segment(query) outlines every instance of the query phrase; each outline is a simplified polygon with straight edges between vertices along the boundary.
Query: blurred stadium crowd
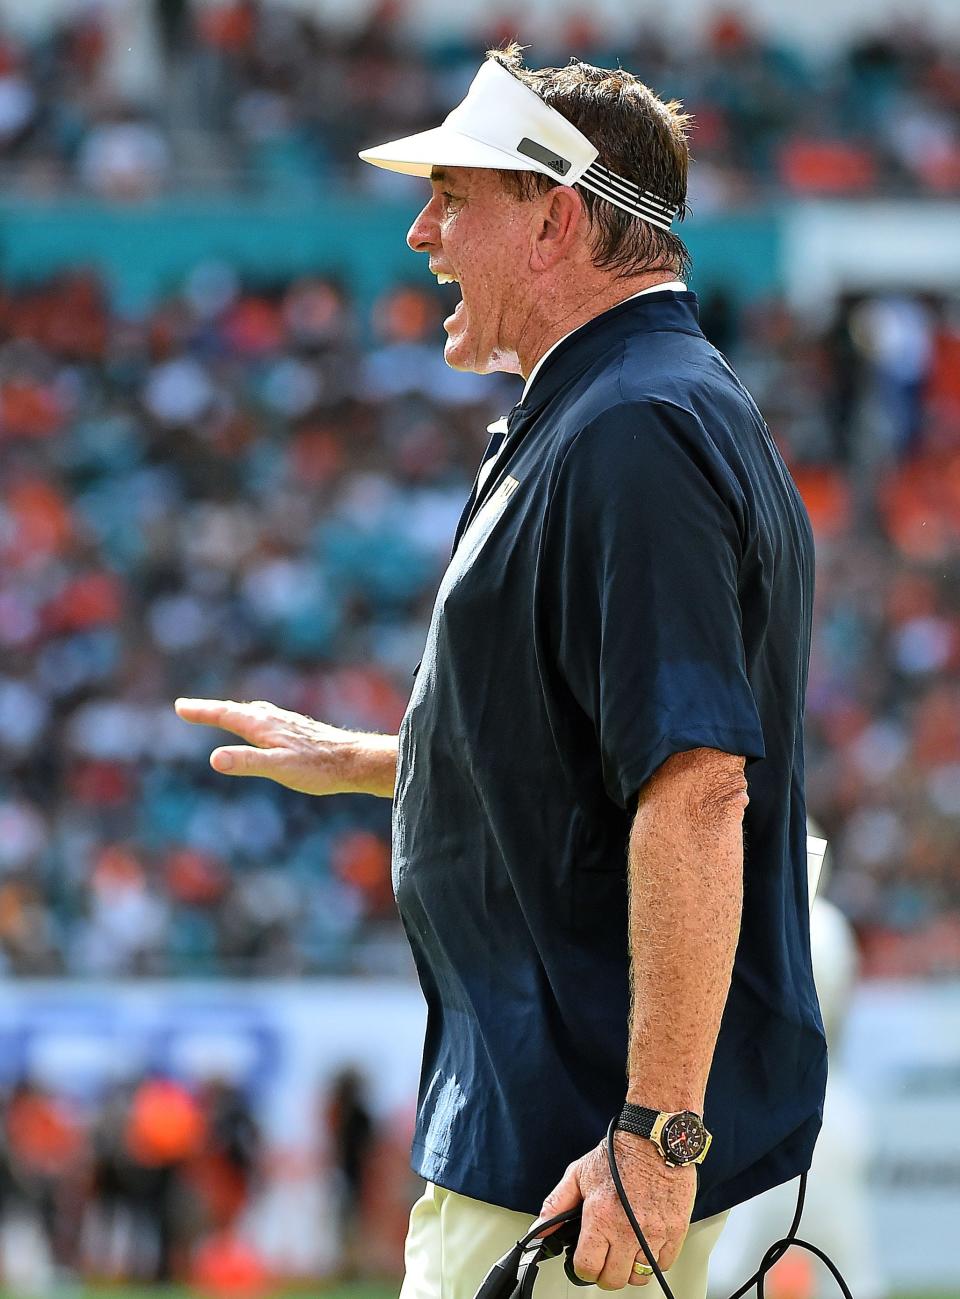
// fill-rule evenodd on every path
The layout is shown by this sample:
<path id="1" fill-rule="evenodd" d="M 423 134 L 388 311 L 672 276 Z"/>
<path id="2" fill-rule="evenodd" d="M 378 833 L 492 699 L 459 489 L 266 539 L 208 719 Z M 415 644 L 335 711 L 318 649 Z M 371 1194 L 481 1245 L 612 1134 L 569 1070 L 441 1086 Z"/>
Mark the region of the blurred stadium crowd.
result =
<path id="1" fill-rule="evenodd" d="M 443 292 L 420 283 L 386 285 L 372 309 L 328 277 L 246 283 L 229 263 L 205 261 L 150 311 L 121 314 L 89 270 L 0 288 L 0 971 L 12 975 L 269 975 L 407 968 L 389 883 L 389 807 L 373 799 L 308 800 L 258 783 L 230 782 L 207 771 L 208 738 L 177 721 L 169 705 L 177 694 L 264 698 L 353 728 L 393 730 L 398 724 L 453 530 L 491 421 L 517 399 L 516 381 L 455 375 L 441 361 Z M 960 968 L 960 306 L 910 294 L 841 299 L 814 322 L 773 299 L 747 306 L 716 288 L 703 301 L 704 332 L 727 353 L 755 394 L 803 490 L 819 540 L 819 589 L 808 726 L 810 808 L 833 844 L 833 894 L 859 929 L 868 973 L 932 974 Z M 31 45 L 0 42 L 0 142 L 14 190 L 54 190 L 77 183 L 128 200 L 175 181 L 184 140 L 201 163 L 213 149 L 245 184 L 352 177 L 357 144 L 421 125 L 458 94 L 477 48 L 409 49 L 383 9 L 369 29 L 345 38 L 285 10 L 241 3 L 203 10 L 191 28 L 186 6 L 158 5 L 172 78 L 152 118 L 109 99 L 97 78 L 104 38 L 90 9 Z M 623 60 L 696 112 L 694 203 L 699 210 L 773 188 L 945 192 L 960 187 L 960 52 L 905 28 L 870 38 L 820 68 L 757 39 L 727 15 L 685 56 L 645 32 L 632 50 L 591 47 L 587 22 L 561 42 L 601 61 Z"/>
<path id="2" fill-rule="evenodd" d="M 331 280 L 310 277 L 275 286 L 244 285 L 225 264 L 198 265 L 179 292 L 139 319 L 115 316 L 96 278 L 80 273 L 5 293 L 0 304 L 0 415 L 4 470 L 0 495 L 0 736 L 5 766 L 0 816 L 0 945 L 9 974 L 280 974 L 387 966 L 404 960 L 389 887 L 388 805 L 368 799 L 308 800 L 257 782 L 230 782 L 206 770 L 207 736 L 176 720 L 169 703 L 179 693 L 268 699 L 354 728 L 391 730 L 398 725 L 440 571 L 491 419 L 513 402 L 517 381 L 456 375 L 444 366 L 438 341 L 445 289 L 391 285 L 374 305 L 372 345 L 361 345 L 355 303 Z M 809 328 L 775 300 L 742 310 L 716 292 L 703 303 L 704 330 L 727 352 L 757 396 L 801 486 L 819 536 L 819 599 L 809 704 L 810 806 L 834 844 L 834 892 L 866 938 L 868 969 L 931 972 L 960 966 L 960 881 L 955 860 L 960 803 L 960 322 L 955 305 L 892 297 L 842 302 L 827 328 Z"/>
<path id="3" fill-rule="evenodd" d="M 389 124 L 394 136 L 431 124 L 463 93 L 476 68 L 476 40 L 413 41 L 402 24 L 402 5 L 384 0 L 363 27 L 344 31 L 325 27 L 308 13 L 248 0 L 191 10 L 186 0 L 154 0 L 141 14 L 155 13 L 157 67 L 165 69 L 152 96 L 135 99 L 111 72 L 110 46 L 96 6 L 79 6 L 52 29 L 32 39 L 0 38 L 0 151 L 9 193 L 58 192 L 75 186 L 115 198 L 141 197 L 171 186 L 238 178 L 252 188 L 321 187 L 334 178 L 387 186 L 384 176 L 361 175 L 355 154 Z M 541 65 L 566 61 L 570 51 L 604 66 L 622 62 L 665 95 L 680 97 L 698 119 L 692 201 L 698 213 L 783 188 L 798 193 L 957 193 L 960 189 L 960 49 L 926 32 L 916 18 L 865 37 L 821 60 L 757 35 L 735 10 L 718 10 L 714 20 L 682 45 L 641 24 L 632 40 L 610 48 L 590 18 L 561 19 L 539 35 L 536 56 Z M 491 45 L 523 28 L 520 20 L 488 33 Z"/>

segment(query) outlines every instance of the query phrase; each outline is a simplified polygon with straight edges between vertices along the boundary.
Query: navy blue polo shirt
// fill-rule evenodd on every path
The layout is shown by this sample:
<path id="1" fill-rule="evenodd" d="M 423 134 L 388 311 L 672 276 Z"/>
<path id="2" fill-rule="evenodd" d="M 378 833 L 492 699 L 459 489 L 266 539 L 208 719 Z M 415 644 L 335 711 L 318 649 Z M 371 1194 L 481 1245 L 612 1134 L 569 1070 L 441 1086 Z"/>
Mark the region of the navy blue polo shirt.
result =
<path id="1" fill-rule="evenodd" d="M 627 301 L 576 330 L 551 353 L 511 419 L 508 437 L 489 477 L 471 496 L 438 594 L 423 658 L 401 729 L 394 814 L 393 883 L 429 1009 L 412 1165 L 425 1179 L 477 1199 L 534 1215 L 569 1163 L 595 1146 L 625 1099 L 628 1019 L 627 842 L 638 791 L 662 762 L 675 752 L 706 746 L 748 758 L 743 919 L 734 970 L 708 1086 L 705 1117 L 715 1141 L 701 1170 L 694 1219 L 713 1215 L 808 1168 L 820 1122 L 825 1080 L 825 1044 L 812 976 L 809 944 L 802 730 L 813 590 L 812 536 L 803 504 L 753 400 L 698 327 L 695 295 L 662 291 Z"/>

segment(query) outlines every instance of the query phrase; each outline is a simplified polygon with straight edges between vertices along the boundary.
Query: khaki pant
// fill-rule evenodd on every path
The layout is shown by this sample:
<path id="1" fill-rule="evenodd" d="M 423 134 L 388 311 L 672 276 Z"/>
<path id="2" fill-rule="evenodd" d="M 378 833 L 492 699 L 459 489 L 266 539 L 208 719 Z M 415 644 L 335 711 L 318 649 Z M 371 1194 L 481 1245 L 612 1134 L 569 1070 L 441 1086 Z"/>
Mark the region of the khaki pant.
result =
<path id="1" fill-rule="evenodd" d="M 529 1230 L 534 1218 L 453 1193 L 428 1182 L 424 1194 L 412 1208 L 405 1249 L 406 1273 L 399 1299 L 472 1299 L 491 1266 Z M 709 1256 L 727 1218 L 726 1212 L 692 1225 L 679 1256 L 666 1276 L 676 1299 L 705 1299 Z M 561 1256 L 541 1264 L 533 1299 L 605 1299 L 611 1293 L 596 1286 L 578 1287 L 567 1281 Z M 644 1287 L 627 1286 L 621 1294 L 638 1299 L 662 1299 L 655 1277 Z"/>

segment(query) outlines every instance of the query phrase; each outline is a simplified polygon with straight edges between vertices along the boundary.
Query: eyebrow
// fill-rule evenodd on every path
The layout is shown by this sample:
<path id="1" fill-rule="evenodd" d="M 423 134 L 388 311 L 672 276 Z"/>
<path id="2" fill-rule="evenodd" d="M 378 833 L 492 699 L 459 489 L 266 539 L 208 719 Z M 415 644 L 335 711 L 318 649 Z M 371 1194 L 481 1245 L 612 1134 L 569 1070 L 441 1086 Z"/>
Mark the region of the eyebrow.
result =
<path id="1" fill-rule="evenodd" d="M 458 181 L 457 174 L 453 174 L 448 170 L 442 167 L 435 167 L 431 169 L 429 180 L 433 183 L 444 183 L 458 185 L 463 185 L 463 180 L 462 175 Z M 458 170 L 454 169 L 454 173 Z"/>

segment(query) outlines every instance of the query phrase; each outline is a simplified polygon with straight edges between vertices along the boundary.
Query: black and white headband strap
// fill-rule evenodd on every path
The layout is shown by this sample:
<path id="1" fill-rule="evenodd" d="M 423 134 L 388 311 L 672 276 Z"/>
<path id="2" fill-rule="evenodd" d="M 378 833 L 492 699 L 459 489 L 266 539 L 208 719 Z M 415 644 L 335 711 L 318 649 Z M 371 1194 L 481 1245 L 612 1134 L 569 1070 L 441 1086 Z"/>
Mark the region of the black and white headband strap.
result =
<path id="1" fill-rule="evenodd" d="M 525 135 L 516 146 L 516 151 L 540 163 L 540 169 L 548 169 L 567 184 L 580 184 L 587 190 L 642 221 L 647 221 L 660 230 L 669 230 L 677 216 L 678 209 L 648 190 L 641 190 L 636 181 L 630 181 L 596 161 L 596 149 L 583 137 L 592 155 L 592 161 L 574 170 L 573 162 Z"/>
<path id="2" fill-rule="evenodd" d="M 665 231 L 669 231 L 678 213 L 678 208 L 604 167 L 596 159 L 596 150 L 592 150 L 594 160 L 574 174 L 571 162 L 554 150 L 546 148 L 535 140 L 525 137 L 516 146 L 516 152 L 531 158 L 571 185 L 579 185 L 625 211 Z"/>
<path id="3" fill-rule="evenodd" d="M 595 161 L 588 166 L 576 183 L 625 211 L 665 231 L 669 231 L 678 213 L 678 207 L 667 204 L 662 198 L 641 189 L 636 183 L 626 180 Z"/>

